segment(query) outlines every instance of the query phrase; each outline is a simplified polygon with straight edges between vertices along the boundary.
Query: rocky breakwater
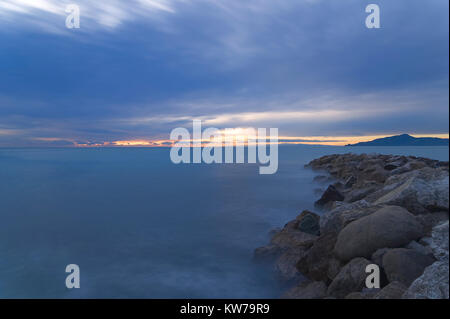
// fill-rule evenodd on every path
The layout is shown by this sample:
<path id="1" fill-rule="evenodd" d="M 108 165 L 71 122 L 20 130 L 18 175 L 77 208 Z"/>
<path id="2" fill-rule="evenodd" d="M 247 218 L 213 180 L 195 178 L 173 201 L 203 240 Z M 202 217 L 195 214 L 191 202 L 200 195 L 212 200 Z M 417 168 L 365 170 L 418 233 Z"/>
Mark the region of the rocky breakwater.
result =
<path id="1" fill-rule="evenodd" d="M 335 182 L 328 186 L 316 203 L 317 213 L 305 210 L 294 220 L 286 224 L 283 229 L 274 231 L 269 245 L 255 249 L 256 260 L 269 260 L 274 263 L 276 271 L 282 280 L 291 283 L 293 287 L 284 294 L 282 298 L 349 298 L 380 299 L 407 298 L 449 298 L 448 222 L 449 216 L 449 163 L 423 158 L 387 155 L 345 154 L 325 156 L 310 162 L 307 167 L 327 175 L 315 179 L 325 181 L 331 176 Z M 368 290 L 365 285 L 367 275 L 365 267 L 370 264 L 378 265 L 381 272 L 381 288 Z"/>

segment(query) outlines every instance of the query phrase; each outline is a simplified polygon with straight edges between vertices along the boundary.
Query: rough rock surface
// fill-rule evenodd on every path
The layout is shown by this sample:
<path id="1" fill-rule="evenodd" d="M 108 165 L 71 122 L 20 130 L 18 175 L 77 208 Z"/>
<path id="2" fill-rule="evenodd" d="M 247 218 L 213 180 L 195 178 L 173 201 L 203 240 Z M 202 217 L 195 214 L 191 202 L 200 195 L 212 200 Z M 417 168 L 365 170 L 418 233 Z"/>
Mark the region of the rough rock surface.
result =
<path id="1" fill-rule="evenodd" d="M 404 207 L 414 214 L 422 214 L 430 211 L 445 210 L 449 210 L 449 177 L 448 172 L 441 170 L 437 170 L 428 167 L 414 171 L 398 176 L 391 176 L 385 186 L 396 185 L 397 187 L 374 202 L 374 204 L 393 205 L 399 205 Z"/>
<path id="2" fill-rule="evenodd" d="M 413 282 L 403 296 L 403 298 L 410 299 L 449 299 L 449 257 L 448 253 L 449 237 L 449 225 L 448 221 L 440 225 L 434 227 L 430 246 L 433 252 L 434 256 L 438 261 L 427 267 L 422 275 Z"/>

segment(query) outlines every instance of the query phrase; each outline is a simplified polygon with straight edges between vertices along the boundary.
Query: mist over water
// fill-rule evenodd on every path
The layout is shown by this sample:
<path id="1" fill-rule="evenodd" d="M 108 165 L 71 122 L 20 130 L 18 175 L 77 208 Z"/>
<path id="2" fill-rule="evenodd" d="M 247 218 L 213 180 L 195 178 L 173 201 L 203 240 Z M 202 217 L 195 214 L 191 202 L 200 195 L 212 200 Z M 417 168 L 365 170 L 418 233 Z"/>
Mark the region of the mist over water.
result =
<path id="1" fill-rule="evenodd" d="M 279 169 L 275 175 L 258 175 L 259 164 L 185 164 L 175 165 L 170 161 L 169 148 L 40 149 L 0 149 L 0 298 L 101 298 L 105 297 L 142 298 L 277 298 L 283 289 L 267 266 L 252 262 L 253 250 L 257 247 L 268 243 L 270 229 L 282 226 L 305 209 L 313 209 L 313 203 L 319 196 L 313 190 L 321 186 L 311 182 L 316 174 L 302 166 L 310 161 L 325 154 L 354 152 L 413 155 L 448 161 L 448 147 L 338 147 L 297 145 L 279 147 Z M 68 290 L 65 286 L 65 266 L 73 263 L 79 265 L 81 270 L 81 289 Z"/>

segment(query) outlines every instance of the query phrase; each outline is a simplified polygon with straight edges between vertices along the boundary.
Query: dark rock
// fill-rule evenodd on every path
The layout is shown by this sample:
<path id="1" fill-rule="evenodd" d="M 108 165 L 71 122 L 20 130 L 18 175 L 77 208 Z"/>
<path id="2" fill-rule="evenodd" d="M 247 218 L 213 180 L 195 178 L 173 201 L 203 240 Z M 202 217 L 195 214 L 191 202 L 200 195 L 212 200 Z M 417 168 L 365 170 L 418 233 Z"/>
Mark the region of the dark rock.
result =
<path id="1" fill-rule="evenodd" d="M 360 292 L 365 286 L 366 275 L 365 269 L 370 263 L 369 261 L 363 258 L 355 258 L 343 267 L 339 273 L 331 283 L 327 290 L 327 294 L 334 297 L 339 298 L 344 298 L 349 294 L 353 292 Z"/>
<path id="2" fill-rule="evenodd" d="M 305 210 L 296 218 L 298 221 L 298 227 L 297 225 L 298 230 L 302 231 L 302 232 L 318 236 L 320 233 L 320 227 L 319 223 L 320 219 L 320 216 L 312 212 Z"/>
<path id="3" fill-rule="evenodd" d="M 421 254 L 414 250 L 402 248 L 389 250 L 383 257 L 383 267 L 389 281 L 392 282 L 397 281 L 407 286 L 411 285 L 414 280 L 421 276 L 427 266 L 431 265 L 435 260 L 433 257 Z"/>
<path id="4" fill-rule="evenodd" d="M 350 188 L 356 183 L 357 179 L 355 176 L 351 175 L 351 176 L 347 178 L 344 184 L 345 189 L 346 188 Z"/>
<path id="5" fill-rule="evenodd" d="M 382 289 L 378 293 L 377 292 L 373 298 L 374 299 L 401 299 L 403 295 L 406 291 L 408 287 L 401 283 L 397 281 L 394 281 L 389 284 Z"/>
<path id="6" fill-rule="evenodd" d="M 448 261 L 438 261 L 427 267 L 422 275 L 414 281 L 408 289 L 403 296 L 404 299 L 449 299 L 449 265 Z"/>
<path id="7" fill-rule="evenodd" d="M 318 207 L 323 207 L 327 204 L 334 201 L 343 201 L 345 197 L 337 190 L 335 186 L 331 185 L 330 185 L 319 200 L 314 203 Z"/>
<path id="8" fill-rule="evenodd" d="M 321 236 L 314 242 L 312 246 L 307 252 L 299 261 L 297 264 L 297 267 L 300 271 L 303 274 L 314 280 L 321 281 L 328 281 L 328 271 L 331 260 L 333 256 L 333 249 L 336 242 L 336 234 L 332 233 L 328 233 Z"/>
<path id="9" fill-rule="evenodd" d="M 279 232 L 274 235 L 271 240 L 271 245 L 275 245 L 281 248 L 287 248 L 299 246 L 310 247 L 314 242 L 317 238 L 317 236 L 310 234 L 302 232 L 296 228 L 298 225 L 297 220 L 289 223 Z"/>
<path id="10" fill-rule="evenodd" d="M 415 251 L 421 254 L 426 255 L 432 256 L 433 254 L 432 250 L 430 246 L 425 246 L 421 244 L 416 241 L 411 241 L 405 248 L 414 250 Z"/>
<path id="11" fill-rule="evenodd" d="M 432 250 L 435 258 L 438 260 L 426 268 L 422 275 L 413 282 L 403 296 L 403 298 L 426 299 L 449 299 L 449 221 L 434 227 L 432 233 L 432 237 L 429 246 Z"/>
<path id="12" fill-rule="evenodd" d="M 362 292 L 353 292 L 349 294 L 344 298 L 346 299 L 373 299 L 376 293 L 375 291 L 366 291 Z"/>
<path id="13" fill-rule="evenodd" d="M 381 267 L 382 267 L 382 263 L 383 257 L 387 252 L 391 250 L 390 248 L 382 248 L 377 250 L 372 254 L 371 259 L 373 262 L 375 264 Z"/>
<path id="14" fill-rule="evenodd" d="M 279 277 L 283 281 L 292 281 L 300 278 L 300 274 L 296 266 L 299 260 L 304 256 L 306 252 L 305 248 L 300 246 L 299 248 L 290 249 L 283 253 L 278 259 L 275 265 L 276 271 Z"/>

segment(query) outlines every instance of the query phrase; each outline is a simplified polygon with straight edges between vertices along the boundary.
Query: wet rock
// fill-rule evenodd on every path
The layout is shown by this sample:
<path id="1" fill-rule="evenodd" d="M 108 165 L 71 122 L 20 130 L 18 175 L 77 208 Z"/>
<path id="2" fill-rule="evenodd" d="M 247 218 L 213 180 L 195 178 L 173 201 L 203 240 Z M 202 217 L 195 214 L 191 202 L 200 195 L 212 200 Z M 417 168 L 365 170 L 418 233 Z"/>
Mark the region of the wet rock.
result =
<path id="1" fill-rule="evenodd" d="M 297 229 L 305 233 L 306 233 L 318 236 L 320 233 L 320 227 L 319 223 L 320 219 L 320 216 L 312 212 L 305 210 L 297 217 L 298 223 Z"/>
<path id="2" fill-rule="evenodd" d="M 303 257 L 307 250 L 303 247 L 299 247 L 295 249 L 290 249 L 282 254 L 278 259 L 275 265 L 276 271 L 279 277 L 283 281 L 292 281 L 300 278 L 300 274 L 296 266 L 299 260 Z"/>
<path id="3" fill-rule="evenodd" d="M 330 185 L 319 200 L 315 202 L 315 206 L 319 207 L 323 207 L 327 204 L 334 201 L 343 201 L 345 197 L 339 192 L 335 186 L 331 185 Z"/>
<path id="4" fill-rule="evenodd" d="M 383 267 L 389 282 L 397 281 L 407 286 L 411 285 L 413 281 L 423 274 L 426 267 L 432 264 L 435 260 L 433 257 L 419 253 L 414 250 L 402 248 L 389 250 L 383 257 Z"/>
<path id="5" fill-rule="evenodd" d="M 339 233 L 335 249 L 336 256 L 343 261 L 346 261 L 356 257 L 365 257 L 369 258 L 377 249 L 401 247 L 408 244 L 411 241 L 422 237 L 423 233 L 423 228 L 407 210 L 401 207 L 395 206 L 388 206 L 378 210 L 374 213 L 359 219 L 349 224 Z"/>

